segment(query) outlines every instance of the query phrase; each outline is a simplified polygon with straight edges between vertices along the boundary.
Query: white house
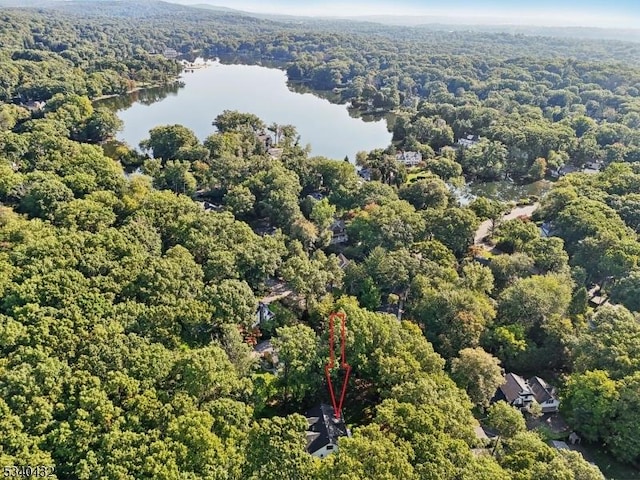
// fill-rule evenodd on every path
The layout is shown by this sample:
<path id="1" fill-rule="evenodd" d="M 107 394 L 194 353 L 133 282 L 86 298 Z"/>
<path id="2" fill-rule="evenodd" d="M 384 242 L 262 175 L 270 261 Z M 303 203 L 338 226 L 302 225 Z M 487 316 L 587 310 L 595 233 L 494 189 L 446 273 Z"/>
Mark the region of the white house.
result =
<path id="1" fill-rule="evenodd" d="M 256 317 L 252 327 L 256 327 L 262 323 L 272 320 L 276 315 L 269 309 L 269 305 L 263 302 L 259 302 L 256 311 Z"/>
<path id="2" fill-rule="evenodd" d="M 402 152 L 397 152 L 396 159 L 408 167 L 414 167 L 422 162 L 422 155 L 420 152 L 410 151 L 406 151 Z"/>
<path id="3" fill-rule="evenodd" d="M 556 390 L 539 377 L 535 376 L 528 380 L 529 389 L 533 392 L 536 401 L 542 408 L 542 412 L 545 413 L 557 412 L 561 401 L 558 399 Z"/>
<path id="4" fill-rule="evenodd" d="M 589 169 L 600 171 L 604 167 L 604 163 L 602 161 L 594 160 L 593 161 L 587 162 L 585 163 L 584 168 Z"/>
<path id="5" fill-rule="evenodd" d="M 575 173 L 581 170 L 579 168 L 572 165 L 567 165 L 552 171 L 551 172 L 551 176 L 554 178 L 558 178 L 562 177 L 571 173 Z"/>
<path id="6" fill-rule="evenodd" d="M 334 414 L 334 410 L 332 406 L 325 404 L 321 404 L 308 411 L 306 415 L 309 429 L 306 434 L 307 436 L 307 450 L 310 454 L 319 458 L 324 458 L 328 455 L 338 450 L 338 441 L 340 437 L 347 436 L 351 436 L 350 432 L 347 428 L 342 417 L 336 418 Z"/>
<path id="7" fill-rule="evenodd" d="M 494 402 L 502 400 L 517 408 L 526 409 L 530 407 L 534 401 L 540 405 L 543 413 L 548 413 L 557 412 L 560 404 L 555 388 L 549 385 L 542 379 L 536 376 L 532 377 L 528 380 L 514 373 L 507 373 L 505 376 L 505 381 L 497 390 L 492 400 Z"/>
<path id="8" fill-rule="evenodd" d="M 534 397 L 533 393 L 524 378 L 514 373 L 507 373 L 505 376 L 505 382 L 500 386 L 498 388 L 492 400 L 493 402 L 501 400 L 519 408 L 527 408 L 533 403 Z"/>
<path id="9" fill-rule="evenodd" d="M 179 54 L 178 53 L 175 49 L 171 48 L 167 48 L 163 51 L 163 55 L 167 58 L 172 59 L 176 58 Z"/>
<path id="10" fill-rule="evenodd" d="M 601 173 L 600 172 L 604 167 L 604 163 L 600 161 L 590 161 L 585 164 L 582 170 L 582 173 L 593 174 Z"/>
<path id="11" fill-rule="evenodd" d="M 29 110 L 31 112 L 36 112 L 41 111 L 43 110 L 45 106 L 45 102 L 43 101 L 31 101 L 24 103 L 20 104 L 20 106 L 25 108 Z"/>
<path id="12" fill-rule="evenodd" d="M 208 201 L 200 201 L 202 202 L 198 202 L 203 209 L 208 212 L 220 212 L 224 210 L 224 206 L 219 204 L 212 203 Z"/>
<path id="13" fill-rule="evenodd" d="M 467 135 L 464 137 L 459 138 L 457 142 L 461 147 L 468 148 L 472 147 L 476 145 L 480 142 L 480 137 L 476 135 Z"/>

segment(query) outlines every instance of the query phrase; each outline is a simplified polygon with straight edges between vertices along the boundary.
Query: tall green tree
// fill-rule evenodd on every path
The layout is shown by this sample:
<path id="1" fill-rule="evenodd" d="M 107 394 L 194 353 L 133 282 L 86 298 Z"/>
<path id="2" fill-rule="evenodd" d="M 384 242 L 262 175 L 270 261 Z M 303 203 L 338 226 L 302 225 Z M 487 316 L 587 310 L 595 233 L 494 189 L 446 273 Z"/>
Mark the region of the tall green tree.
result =
<path id="1" fill-rule="evenodd" d="M 460 351 L 457 357 L 451 361 L 451 366 L 452 376 L 458 385 L 466 390 L 474 403 L 483 407 L 487 407 L 496 390 L 504 381 L 503 373 L 499 360 L 486 352 L 481 348 L 467 348 Z"/>
<path id="2" fill-rule="evenodd" d="M 278 480 L 284 477 L 293 480 L 309 480 L 316 478 L 318 466 L 317 460 L 306 452 L 305 432 L 308 425 L 306 419 L 299 414 L 295 414 L 284 418 L 278 417 L 263 419 L 253 425 L 248 434 L 246 446 L 246 459 L 243 466 L 241 477 L 250 480 Z"/>
<path id="3" fill-rule="evenodd" d="M 282 391 L 283 401 L 288 402 L 292 400 L 296 402 L 302 402 L 307 396 L 312 394 L 317 390 L 322 378 L 321 374 L 322 370 L 319 345 L 319 340 L 312 329 L 304 325 L 296 325 L 289 327 L 282 327 L 276 330 L 276 337 L 272 342 L 278 357 L 278 376 Z"/>
<path id="4" fill-rule="evenodd" d="M 606 435 L 609 430 L 609 420 L 611 416 L 614 403 L 618 396 L 618 387 L 605 371 L 599 370 L 593 370 L 580 374 L 574 374 L 570 376 L 563 391 L 561 406 L 563 412 L 572 426 L 583 436 L 590 441 L 594 442 Z"/>
<path id="5" fill-rule="evenodd" d="M 189 129 L 181 125 L 175 125 L 168 125 L 155 127 L 149 131 L 149 138 L 140 142 L 140 146 L 143 150 L 150 151 L 155 159 L 161 159 L 163 163 L 172 160 L 178 159 L 180 149 L 196 146 L 199 142 L 194 133 Z"/>
<path id="6" fill-rule="evenodd" d="M 498 433 L 498 435 L 507 439 L 512 438 L 518 434 L 526 431 L 526 427 L 524 418 L 521 412 L 516 408 L 503 401 L 499 401 L 494 403 L 489 407 L 488 412 L 487 425 Z"/>
<path id="7" fill-rule="evenodd" d="M 435 239 L 441 242 L 455 253 L 459 257 L 466 253 L 468 249 L 472 244 L 475 232 L 479 224 L 477 217 L 471 210 L 467 209 L 454 207 L 442 210 L 427 211 L 425 215 L 426 227 L 428 233 Z"/>

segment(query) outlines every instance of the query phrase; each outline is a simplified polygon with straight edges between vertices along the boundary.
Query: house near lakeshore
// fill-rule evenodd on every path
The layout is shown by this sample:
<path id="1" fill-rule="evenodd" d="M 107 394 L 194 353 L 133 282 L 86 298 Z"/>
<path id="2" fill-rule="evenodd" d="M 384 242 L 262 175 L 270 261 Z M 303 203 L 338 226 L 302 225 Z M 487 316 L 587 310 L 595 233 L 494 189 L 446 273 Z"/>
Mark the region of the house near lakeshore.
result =
<path id="1" fill-rule="evenodd" d="M 338 450 L 339 437 L 350 437 L 351 433 L 347 427 L 342 416 L 340 418 L 336 418 L 333 407 L 326 404 L 320 404 L 308 411 L 305 415 L 308 423 L 308 429 L 306 433 L 307 443 L 307 451 L 312 455 L 319 458 L 324 458 L 330 454 Z"/>
<path id="2" fill-rule="evenodd" d="M 366 168 L 360 168 L 362 169 L 358 170 L 358 174 L 360 177 L 366 181 L 371 181 L 372 177 L 372 174 L 370 169 Z"/>
<path id="3" fill-rule="evenodd" d="M 163 56 L 164 56 L 169 59 L 174 59 L 178 57 L 180 55 L 179 54 L 175 49 L 171 48 L 166 48 L 163 52 Z"/>
<path id="4" fill-rule="evenodd" d="M 420 164 L 423 160 L 421 152 L 411 151 L 401 151 L 396 154 L 396 159 L 407 167 L 414 167 Z"/>
<path id="5" fill-rule="evenodd" d="M 555 170 L 550 171 L 551 178 L 560 178 L 571 173 L 581 172 L 587 174 L 596 174 L 601 172 L 604 167 L 604 163 L 601 161 L 592 161 L 584 163 L 581 168 L 573 165 L 566 165 Z"/>

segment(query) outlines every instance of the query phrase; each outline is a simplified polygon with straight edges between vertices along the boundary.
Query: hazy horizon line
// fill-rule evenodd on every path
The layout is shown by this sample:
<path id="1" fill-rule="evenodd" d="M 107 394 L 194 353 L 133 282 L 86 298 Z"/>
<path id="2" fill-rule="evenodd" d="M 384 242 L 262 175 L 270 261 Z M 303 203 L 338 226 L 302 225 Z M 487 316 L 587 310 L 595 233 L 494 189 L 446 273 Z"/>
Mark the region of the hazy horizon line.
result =
<path id="1" fill-rule="evenodd" d="M 563 9 L 533 11 L 529 10 L 503 12 L 489 11 L 484 13 L 468 9 L 462 12 L 457 12 L 438 10 L 427 12 L 420 9 L 394 6 L 391 10 L 379 7 L 366 11 L 354 11 L 353 6 L 344 2 L 337 4 L 331 3 L 321 8 L 303 5 L 287 6 L 261 3 L 224 0 L 167 0 L 186 5 L 206 5 L 214 7 L 225 7 L 248 13 L 259 14 L 335 19 L 389 18 L 404 19 L 416 19 L 411 23 L 417 26 L 420 19 L 434 19 L 448 20 L 443 24 L 461 25 L 504 26 L 559 27 L 575 27 L 623 30 L 640 30 L 640 20 L 633 15 L 629 16 L 612 15 L 593 11 L 585 12 Z M 328 9 L 338 10 L 328 13 Z"/>

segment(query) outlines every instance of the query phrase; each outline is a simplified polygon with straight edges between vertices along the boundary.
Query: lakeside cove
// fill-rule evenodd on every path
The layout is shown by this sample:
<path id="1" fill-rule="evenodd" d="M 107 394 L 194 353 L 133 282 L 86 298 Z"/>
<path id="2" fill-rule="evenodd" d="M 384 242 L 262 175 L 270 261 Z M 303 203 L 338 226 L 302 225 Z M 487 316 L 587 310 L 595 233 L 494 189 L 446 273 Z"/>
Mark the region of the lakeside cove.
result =
<path id="1" fill-rule="evenodd" d="M 254 113 L 269 123 L 288 124 L 295 125 L 300 135 L 300 144 L 311 146 L 311 154 L 341 160 L 347 156 L 354 160 L 357 152 L 387 147 L 392 140 L 385 118 L 353 117 L 346 105 L 338 104 L 320 96 L 305 87 L 297 86 L 291 89 L 284 71 L 257 65 L 225 64 L 218 61 L 205 63 L 200 60 L 194 64 L 203 66 L 195 69 L 185 69 L 178 82 L 168 85 L 137 90 L 126 95 L 98 100 L 97 104 L 112 109 L 124 123 L 124 127 L 115 138 L 135 148 L 147 136 L 150 129 L 156 126 L 168 124 L 181 124 L 193 130 L 201 141 L 214 131 L 211 121 L 224 110 L 235 110 Z"/>

